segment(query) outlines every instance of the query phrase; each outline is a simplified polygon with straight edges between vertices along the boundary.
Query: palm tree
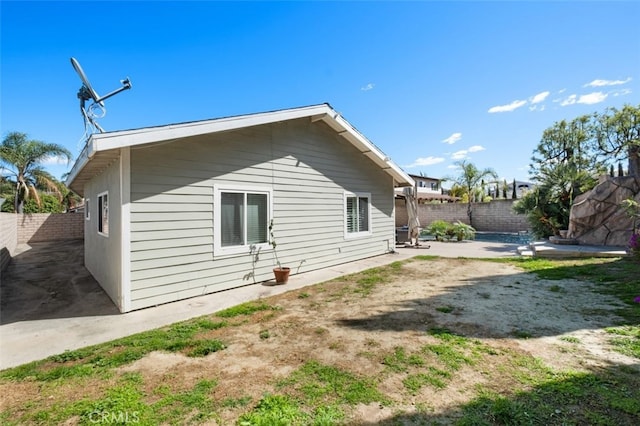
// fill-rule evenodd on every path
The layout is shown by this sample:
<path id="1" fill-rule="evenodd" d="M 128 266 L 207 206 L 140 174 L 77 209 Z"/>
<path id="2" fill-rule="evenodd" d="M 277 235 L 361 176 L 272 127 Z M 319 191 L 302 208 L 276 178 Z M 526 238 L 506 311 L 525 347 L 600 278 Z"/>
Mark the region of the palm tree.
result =
<path id="1" fill-rule="evenodd" d="M 60 145 L 48 143 L 36 140 L 29 140 L 25 133 L 11 132 L 5 138 L 0 146 L 0 170 L 15 179 L 15 209 L 16 213 L 22 213 L 25 200 L 32 196 L 39 202 L 36 186 L 49 189 L 57 193 L 59 192 L 56 179 L 54 178 L 41 167 L 40 163 L 50 157 L 62 157 L 69 161 L 72 156 L 68 150 Z"/>
<path id="2" fill-rule="evenodd" d="M 497 173 L 491 168 L 480 170 L 473 164 L 463 160 L 455 163 L 460 168 L 461 172 L 460 176 L 454 179 L 455 184 L 463 188 L 467 195 L 467 213 L 469 220 L 469 224 L 473 227 L 472 218 L 472 198 L 477 189 L 479 189 L 481 184 L 486 177 L 492 177 L 495 181 L 498 177 Z"/>

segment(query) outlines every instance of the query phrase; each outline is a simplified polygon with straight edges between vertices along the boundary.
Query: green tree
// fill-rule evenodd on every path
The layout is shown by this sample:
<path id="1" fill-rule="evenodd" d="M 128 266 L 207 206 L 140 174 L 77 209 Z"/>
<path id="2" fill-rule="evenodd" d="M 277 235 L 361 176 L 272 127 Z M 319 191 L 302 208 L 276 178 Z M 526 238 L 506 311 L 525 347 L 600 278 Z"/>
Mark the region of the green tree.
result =
<path id="1" fill-rule="evenodd" d="M 515 212 L 528 214 L 530 224 L 538 237 L 545 237 L 558 234 L 559 230 L 568 228 L 570 210 L 575 197 L 593 188 L 597 183 L 598 175 L 606 173 L 606 166 L 599 153 L 593 116 L 584 115 L 571 121 L 562 120 L 544 131 L 541 140 L 533 153 L 530 172 L 537 184 L 537 189 L 525 195 L 514 207 Z"/>
<path id="2" fill-rule="evenodd" d="M 64 213 L 66 209 L 65 205 L 60 201 L 58 196 L 44 193 L 39 195 L 37 202 L 35 198 L 30 198 L 24 201 L 23 209 L 23 213 L 29 214 L 34 213 Z M 10 195 L 5 202 L 0 208 L 1 211 L 5 212 L 14 213 L 15 211 L 14 195 Z"/>
<path id="3" fill-rule="evenodd" d="M 14 196 L 14 207 L 16 212 L 23 213 L 26 200 L 33 198 L 39 206 L 41 202 L 36 188 L 40 188 L 59 193 L 59 182 L 41 167 L 41 163 L 48 158 L 56 156 L 71 160 L 71 154 L 67 149 L 59 145 L 35 140 L 29 140 L 27 134 L 18 132 L 11 132 L 5 137 L 0 146 L 0 163 L 2 167 L 2 173 L 8 175 L 15 185 Z"/>
<path id="4" fill-rule="evenodd" d="M 513 210 L 519 214 L 526 214 L 533 233 L 538 237 L 546 237 L 558 234 L 558 230 L 565 229 L 568 225 L 569 212 L 562 203 L 552 202 L 548 202 L 552 198 L 549 193 L 550 189 L 546 186 L 536 186 L 533 190 L 528 192 L 517 201 L 513 206 Z"/>
<path id="5" fill-rule="evenodd" d="M 487 168 L 480 170 L 472 163 L 464 161 L 454 163 L 460 168 L 460 175 L 457 177 L 452 179 L 456 185 L 462 188 L 467 197 L 467 215 L 469 219 L 469 224 L 473 227 L 472 208 L 472 200 L 479 195 L 482 197 L 484 193 L 483 184 L 484 186 L 484 178 L 489 177 L 493 178 L 494 180 L 498 178 L 497 174 L 492 168 Z"/>
<path id="6" fill-rule="evenodd" d="M 628 165 L 627 174 L 633 176 L 640 176 L 640 104 L 637 108 L 630 105 L 626 105 L 620 110 L 611 107 L 601 114 L 594 114 L 594 120 L 598 154 L 606 159 L 613 160 L 628 160 Z M 623 167 L 619 166 L 619 170 Z"/>
<path id="7" fill-rule="evenodd" d="M 454 183 L 450 189 L 449 191 L 449 195 L 456 198 L 460 199 L 463 202 L 467 202 L 468 198 L 468 195 L 463 187 L 459 185 Z"/>
<path id="8" fill-rule="evenodd" d="M 530 173 L 540 185 L 548 184 L 553 193 L 554 191 L 559 198 L 566 199 L 571 205 L 574 198 L 585 190 L 589 190 L 595 185 L 598 174 L 602 173 L 604 165 L 598 158 L 594 149 L 594 127 L 590 116 L 585 115 L 568 122 L 564 120 L 558 122 L 543 132 L 542 138 L 534 152 L 530 169 Z"/>

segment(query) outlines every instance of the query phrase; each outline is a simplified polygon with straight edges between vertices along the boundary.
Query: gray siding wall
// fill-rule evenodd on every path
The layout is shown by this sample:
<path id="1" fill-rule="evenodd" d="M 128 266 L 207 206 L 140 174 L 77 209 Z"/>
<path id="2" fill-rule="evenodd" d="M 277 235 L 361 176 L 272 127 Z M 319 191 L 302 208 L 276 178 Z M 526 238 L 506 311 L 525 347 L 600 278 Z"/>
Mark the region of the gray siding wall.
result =
<path id="1" fill-rule="evenodd" d="M 109 165 L 104 172 L 90 181 L 84 188 L 85 199 L 89 199 L 89 209 L 90 219 L 85 221 L 84 239 L 85 265 L 90 272 L 117 306 L 123 311 L 121 288 L 121 223 L 120 164 L 119 160 Z M 109 233 L 108 237 L 98 234 L 98 202 L 97 195 L 108 190 L 109 224 Z"/>
<path id="2" fill-rule="evenodd" d="M 131 150 L 131 270 L 132 310 L 271 279 L 275 263 L 272 250 L 261 251 L 257 256 L 247 253 L 222 257 L 213 252 L 214 185 L 229 184 L 266 186 L 273 190 L 274 233 L 278 244 L 278 256 L 283 266 L 290 266 L 293 274 L 387 253 L 393 247 L 394 237 L 393 179 L 323 123 L 303 119 L 140 148 Z M 372 236 L 355 239 L 344 239 L 344 192 L 370 192 L 372 205 Z"/>

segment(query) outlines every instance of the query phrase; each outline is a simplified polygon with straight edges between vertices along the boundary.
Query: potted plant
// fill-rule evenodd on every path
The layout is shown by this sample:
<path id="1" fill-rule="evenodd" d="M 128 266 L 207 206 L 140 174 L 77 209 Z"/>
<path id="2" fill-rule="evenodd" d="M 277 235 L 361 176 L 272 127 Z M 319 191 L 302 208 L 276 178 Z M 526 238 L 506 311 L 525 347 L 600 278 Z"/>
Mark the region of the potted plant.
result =
<path id="1" fill-rule="evenodd" d="M 273 248 L 274 252 L 274 256 L 276 261 L 277 266 L 273 270 L 275 278 L 276 284 L 287 284 L 290 272 L 290 267 L 282 267 L 277 255 L 277 245 L 273 231 L 274 225 L 273 219 L 271 219 L 269 226 L 270 239 L 270 243 Z"/>

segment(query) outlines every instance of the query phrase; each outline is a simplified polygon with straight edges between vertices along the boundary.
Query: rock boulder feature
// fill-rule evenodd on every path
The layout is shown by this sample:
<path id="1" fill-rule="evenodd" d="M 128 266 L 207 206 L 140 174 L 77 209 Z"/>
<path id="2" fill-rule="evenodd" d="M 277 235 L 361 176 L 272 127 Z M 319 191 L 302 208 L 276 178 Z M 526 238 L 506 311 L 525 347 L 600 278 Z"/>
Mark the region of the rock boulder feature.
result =
<path id="1" fill-rule="evenodd" d="M 592 190 L 579 196 L 575 200 L 570 212 L 570 219 L 567 237 L 577 240 L 580 244 L 589 245 L 619 246 L 626 247 L 633 231 L 633 220 L 629 217 L 621 206 L 623 200 L 630 198 L 640 202 L 640 177 L 628 176 L 618 177 L 602 176 L 598 185 Z"/>

